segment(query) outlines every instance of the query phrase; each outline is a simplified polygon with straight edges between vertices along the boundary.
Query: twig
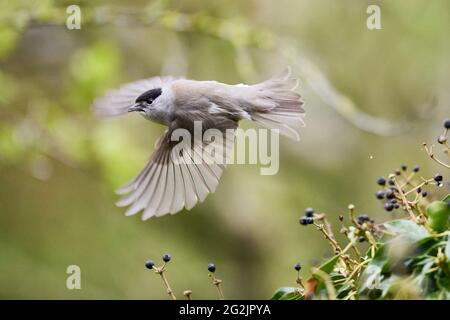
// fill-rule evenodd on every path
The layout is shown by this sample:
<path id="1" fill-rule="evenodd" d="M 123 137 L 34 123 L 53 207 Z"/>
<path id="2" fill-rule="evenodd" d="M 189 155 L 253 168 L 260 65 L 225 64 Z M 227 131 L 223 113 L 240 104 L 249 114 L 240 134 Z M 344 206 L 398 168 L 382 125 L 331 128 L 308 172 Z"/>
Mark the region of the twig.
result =
<path id="1" fill-rule="evenodd" d="M 406 197 L 402 191 L 400 186 L 398 182 L 394 177 L 393 179 L 395 186 L 396 186 L 401 197 L 401 199 L 407 211 L 411 218 L 414 222 L 417 222 L 416 216 L 415 215 L 411 209 L 410 205 Z"/>
<path id="2" fill-rule="evenodd" d="M 221 286 L 222 280 L 215 278 L 215 277 L 211 272 L 209 276 L 212 278 L 212 282 L 213 284 L 217 289 L 220 301 L 225 299 L 224 296 L 223 291 Z"/>
<path id="3" fill-rule="evenodd" d="M 318 229 L 320 231 L 324 234 L 325 238 L 330 242 L 332 246 L 335 251 L 338 250 L 340 253 L 342 250 L 341 248 L 335 239 L 325 230 L 324 225 L 321 225 L 314 222 L 314 224 Z"/>
<path id="4" fill-rule="evenodd" d="M 450 169 L 450 165 L 445 163 L 434 156 L 432 149 L 432 145 L 429 149 L 426 143 L 423 143 L 423 145 L 426 151 L 430 158 L 439 164 L 449 169 Z"/>
<path id="5" fill-rule="evenodd" d="M 177 300 L 166 277 L 164 273 L 165 271 L 166 262 L 160 267 L 154 267 L 154 271 L 161 276 L 162 279 L 166 288 L 167 292 L 172 299 L 173 300 Z"/>
<path id="6" fill-rule="evenodd" d="M 176 297 L 173 292 L 167 279 L 164 274 L 164 272 L 161 272 L 160 274 L 163 281 L 166 287 L 167 291 L 167 292 L 170 296 L 172 299 L 173 300 L 177 300 Z"/>

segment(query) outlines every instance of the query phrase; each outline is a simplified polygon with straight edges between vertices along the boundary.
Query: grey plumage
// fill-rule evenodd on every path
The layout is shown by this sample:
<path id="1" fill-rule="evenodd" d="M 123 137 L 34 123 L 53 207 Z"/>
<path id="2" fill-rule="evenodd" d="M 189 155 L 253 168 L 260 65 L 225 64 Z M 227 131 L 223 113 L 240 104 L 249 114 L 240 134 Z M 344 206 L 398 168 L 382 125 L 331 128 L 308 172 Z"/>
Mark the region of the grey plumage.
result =
<path id="1" fill-rule="evenodd" d="M 147 119 L 166 125 L 168 129 L 155 145 L 155 151 L 142 171 L 133 180 L 116 191 L 124 197 L 117 202 L 117 206 L 129 206 L 126 215 L 132 215 L 144 210 L 142 218 L 145 219 L 170 213 L 174 214 L 185 208 L 189 210 L 198 202 L 202 202 L 208 194 L 215 191 L 225 166 L 225 161 L 220 162 L 205 158 L 199 163 L 193 161 L 196 155 L 209 156 L 203 152 L 206 146 L 229 152 L 233 148 L 234 134 L 230 137 L 226 132 L 234 132 L 240 120 L 245 119 L 256 121 L 271 129 L 279 129 L 280 133 L 299 141 L 299 136 L 296 130 L 304 125 L 303 119 L 304 111 L 301 96 L 295 92 L 298 82 L 290 77 L 290 69 L 284 73 L 256 85 L 230 85 L 212 81 L 197 81 L 171 77 L 156 77 L 131 83 L 109 92 L 103 97 L 95 101 L 93 111 L 99 117 L 109 117 L 122 115 L 132 111 L 138 111 Z M 178 144 L 169 139 L 176 129 L 185 129 L 192 133 L 194 129 L 194 121 L 201 121 L 203 132 L 212 128 L 219 130 L 228 143 L 222 144 L 218 141 L 206 142 L 193 138 L 190 142 L 190 152 L 183 152 Z"/>

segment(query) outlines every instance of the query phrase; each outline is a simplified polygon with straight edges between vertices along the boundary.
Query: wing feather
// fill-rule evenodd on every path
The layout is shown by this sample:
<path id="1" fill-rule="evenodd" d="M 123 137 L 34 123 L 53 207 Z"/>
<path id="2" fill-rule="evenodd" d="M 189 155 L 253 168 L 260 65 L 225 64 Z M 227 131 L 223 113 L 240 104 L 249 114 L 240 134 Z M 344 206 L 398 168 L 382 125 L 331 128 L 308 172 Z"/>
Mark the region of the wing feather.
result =
<path id="1" fill-rule="evenodd" d="M 142 219 L 145 220 L 154 217 L 158 217 L 169 213 L 174 214 L 185 208 L 189 210 L 199 202 L 204 201 L 208 194 L 215 191 L 226 164 L 222 159 L 217 164 L 214 157 L 205 150 L 206 146 L 213 146 L 215 151 L 221 153 L 228 152 L 234 141 L 234 136 L 225 138 L 220 142 L 205 142 L 200 139 L 193 139 L 188 147 L 183 148 L 169 138 L 175 129 L 182 128 L 179 122 L 174 121 L 172 125 L 160 139 L 155 143 L 156 150 L 143 170 L 132 180 L 117 191 L 123 194 L 123 198 L 117 202 L 117 206 L 130 206 L 125 214 L 130 215 L 143 211 Z M 236 122 L 221 119 L 216 123 L 207 123 L 207 127 L 219 128 L 224 133 L 226 127 L 234 130 L 237 126 Z"/>

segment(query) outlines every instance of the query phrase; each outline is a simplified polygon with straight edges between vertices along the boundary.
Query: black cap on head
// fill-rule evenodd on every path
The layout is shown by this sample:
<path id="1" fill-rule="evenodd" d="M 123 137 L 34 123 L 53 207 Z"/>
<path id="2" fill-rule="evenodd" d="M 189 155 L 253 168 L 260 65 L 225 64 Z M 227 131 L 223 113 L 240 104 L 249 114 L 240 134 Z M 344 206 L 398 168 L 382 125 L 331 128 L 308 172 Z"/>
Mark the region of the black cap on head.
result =
<path id="1" fill-rule="evenodd" d="M 147 91 L 143 93 L 139 96 L 138 97 L 135 102 L 138 103 L 142 102 L 146 102 L 150 104 L 159 96 L 160 96 L 162 92 L 161 88 L 156 88 Z"/>

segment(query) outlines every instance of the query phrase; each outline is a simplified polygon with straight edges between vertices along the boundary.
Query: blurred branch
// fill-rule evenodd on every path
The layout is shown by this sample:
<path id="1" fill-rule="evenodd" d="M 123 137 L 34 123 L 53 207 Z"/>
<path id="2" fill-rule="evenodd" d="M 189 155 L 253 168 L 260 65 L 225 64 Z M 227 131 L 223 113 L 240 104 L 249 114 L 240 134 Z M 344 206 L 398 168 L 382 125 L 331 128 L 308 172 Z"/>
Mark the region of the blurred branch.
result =
<path id="1" fill-rule="evenodd" d="M 335 88 L 319 68 L 312 62 L 306 58 L 296 54 L 297 59 L 293 56 L 291 59 L 299 69 L 299 73 L 304 77 L 307 83 L 314 92 L 329 106 L 355 126 L 362 130 L 379 135 L 386 136 L 390 136 L 402 133 L 411 128 L 411 124 L 397 121 L 396 123 L 380 118 L 375 117 L 363 111 L 347 96 Z"/>

